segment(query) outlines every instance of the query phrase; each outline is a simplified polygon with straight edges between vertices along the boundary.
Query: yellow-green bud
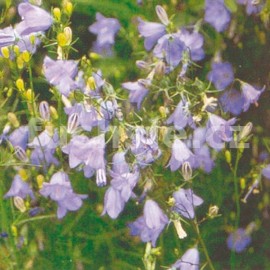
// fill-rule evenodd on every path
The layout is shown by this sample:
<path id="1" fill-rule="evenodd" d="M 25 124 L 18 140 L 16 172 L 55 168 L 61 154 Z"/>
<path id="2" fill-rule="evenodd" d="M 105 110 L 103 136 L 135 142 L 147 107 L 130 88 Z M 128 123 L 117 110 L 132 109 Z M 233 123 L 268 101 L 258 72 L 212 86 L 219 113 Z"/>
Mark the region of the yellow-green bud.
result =
<path id="1" fill-rule="evenodd" d="M 15 114 L 11 112 L 9 112 L 7 116 L 8 120 L 15 128 L 19 127 L 19 122 Z"/>
<path id="2" fill-rule="evenodd" d="M 17 57 L 20 53 L 20 49 L 18 45 L 14 45 L 13 48 L 13 50 Z"/>
<path id="3" fill-rule="evenodd" d="M 65 34 L 63 33 L 59 33 L 57 36 L 57 41 L 59 46 L 63 47 L 67 45 L 67 39 Z"/>
<path id="4" fill-rule="evenodd" d="M 12 225 L 11 227 L 11 231 L 13 236 L 16 237 L 18 236 L 18 231 L 16 226 Z"/>
<path id="5" fill-rule="evenodd" d="M 61 19 L 61 10 L 58 8 L 54 8 L 53 11 L 53 15 L 57 21 L 60 21 Z"/>
<path id="6" fill-rule="evenodd" d="M 17 87 L 19 91 L 24 91 L 25 90 L 24 83 L 23 79 L 17 79 L 16 83 L 16 87 Z"/>
<path id="7" fill-rule="evenodd" d="M 50 106 L 50 111 L 52 118 L 56 120 L 57 118 L 58 120 L 58 114 L 56 109 L 52 106 Z"/>
<path id="8" fill-rule="evenodd" d="M 13 93 L 13 89 L 11 88 L 9 88 L 7 92 L 7 97 L 11 97 Z"/>
<path id="9" fill-rule="evenodd" d="M 71 2 L 67 2 L 65 6 L 65 10 L 68 15 L 71 16 L 71 15 L 73 11 L 73 4 Z"/>
<path id="10" fill-rule="evenodd" d="M 17 196 L 15 196 L 13 202 L 14 200 L 14 204 L 17 209 L 21 212 L 24 213 L 26 211 L 26 207 L 24 201 L 21 197 Z"/>
<path id="11" fill-rule="evenodd" d="M 213 218 L 217 216 L 219 211 L 219 207 L 215 205 L 214 206 L 210 206 L 208 212 L 208 216 L 211 218 Z"/>
<path id="12" fill-rule="evenodd" d="M 22 55 L 19 55 L 17 58 L 16 63 L 17 61 L 17 66 L 19 69 L 23 69 L 24 65 L 24 61 Z"/>
<path id="13" fill-rule="evenodd" d="M 67 45 L 71 45 L 70 44 L 72 41 L 72 29 L 69 27 L 65 27 L 64 29 L 64 33 L 67 41 Z"/>
<path id="14" fill-rule="evenodd" d="M 36 40 L 36 36 L 35 35 L 31 35 L 29 39 L 31 44 L 34 45 Z"/>
<path id="15" fill-rule="evenodd" d="M 7 47 L 2 47 L 1 50 L 1 52 L 4 58 L 8 59 L 10 57 L 9 48 Z"/>
<path id="16" fill-rule="evenodd" d="M 28 175 L 26 170 L 24 169 L 20 169 L 19 172 L 19 174 L 22 180 L 25 181 L 28 179 Z"/>
<path id="17" fill-rule="evenodd" d="M 37 184 L 39 189 L 41 189 L 43 185 L 43 183 L 45 179 L 43 175 L 38 175 L 36 178 Z"/>
<path id="18" fill-rule="evenodd" d="M 28 89 L 25 94 L 26 99 L 30 102 L 34 100 L 34 93 L 32 89 Z"/>
<path id="19" fill-rule="evenodd" d="M 87 85 L 91 90 L 95 90 L 96 89 L 96 85 L 95 80 L 93 76 L 89 77 L 87 81 Z"/>
<path id="20" fill-rule="evenodd" d="M 30 60 L 30 55 L 28 51 L 24 51 L 22 54 L 22 58 L 24 62 L 28 63 Z"/>
<path id="21" fill-rule="evenodd" d="M 102 56 L 96 53 L 92 52 L 89 54 L 89 57 L 94 60 L 99 60 L 101 57 Z"/>
<path id="22" fill-rule="evenodd" d="M 231 164 L 231 152 L 228 150 L 226 150 L 225 153 L 225 158 L 227 163 L 230 164 Z"/>

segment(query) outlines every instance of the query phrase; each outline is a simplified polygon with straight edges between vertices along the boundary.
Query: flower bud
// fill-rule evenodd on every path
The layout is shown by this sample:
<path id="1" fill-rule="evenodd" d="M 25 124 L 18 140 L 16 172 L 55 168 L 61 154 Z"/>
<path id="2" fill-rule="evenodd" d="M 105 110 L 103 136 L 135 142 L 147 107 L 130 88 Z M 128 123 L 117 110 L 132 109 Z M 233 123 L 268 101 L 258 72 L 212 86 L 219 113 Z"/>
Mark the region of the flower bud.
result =
<path id="1" fill-rule="evenodd" d="M 73 4 L 71 2 L 67 2 L 65 5 L 65 8 L 64 6 L 66 13 L 70 16 L 71 16 L 73 11 Z"/>
<path id="2" fill-rule="evenodd" d="M 163 61 L 159 61 L 155 66 L 154 72 L 157 76 L 162 77 L 165 73 L 166 67 L 164 62 Z"/>
<path id="3" fill-rule="evenodd" d="M 189 181 L 192 177 L 192 169 L 190 163 L 187 161 L 185 161 L 182 166 L 182 174 L 185 181 Z"/>
<path id="4" fill-rule="evenodd" d="M 13 48 L 13 50 L 16 56 L 18 56 L 20 53 L 20 49 L 18 45 L 14 45 Z"/>
<path id="5" fill-rule="evenodd" d="M 174 226 L 176 230 L 177 234 L 179 238 L 179 239 L 183 239 L 188 236 L 187 235 L 187 234 L 184 230 L 181 224 L 180 220 L 173 220 Z"/>
<path id="6" fill-rule="evenodd" d="M 104 169 L 98 169 L 96 172 L 96 183 L 98 187 L 101 187 L 106 185 L 106 174 Z"/>
<path id="7" fill-rule="evenodd" d="M 144 61 L 140 60 L 137 60 L 136 62 L 136 66 L 141 69 L 144 69 L 149 70 L 150 67 L 148 63 Z"/>
<path id="8" fill-rule="evenodd" d="M 16 63 L 17 61 L 17 66 L 19 69 L 23 69 L 24 65 L 24 61 L 22 57 L 22 55 L 19 55 L 17 58 Z"/>
<path id="9" fill-rule="evenodd" d="M 73 113 L 69 116 L 68 120 L 67 131 L 69 134 L 73 134 L 75 132 L 79 125 L 79 117 L 78 113 Z"/>
<path id="10" fill-rule="evenodd" d="M 57 42 L 59 46 L 63 47 L 67 45 L 68 41 L 65 34 L 63 33 L 59 33 L 57 36 Z"/>
<path id="11" fill-rule="evenodd" d="M 93 52 L 89 53 L 89 57 L 94 60 L 98 60 L 102 57 L 100 56 L 102 55 Z"/>
<path id="12" fill-rule="evenodd" d="M 49 105 L 47 101 L 42 101 L 39 106 L 39 111 L 41 118 L 47 121 L 50 120 L 50 110 Z"/>
<path id="13" fill-rule="evenodd" d="M 167 26 L 169 24 L 169 20 L 166 12 L 163 7 L 162 7 L 159 5 L 157 5 L 156 8 L 156 12 L 160 20 L 163 24 Z"/>
<path id="14" fill-rule="evenodd" d="M 4 58 L 9 59 L 10 55 L 9 48 L 7 47 L 2 47 L 1 50 L 1 52 Z"/>
<path id="15" fill-rule="evenodd" d="M 11 97 L 13 93 L 13 89 L 11 88 L 9 88 L 7 92 L 7 97 Z"/>
<path id="16" fill-rule="evenodd" d="M 211 218 L 215 218 L 218 214 L 219 210 L 218 206 L 214 205 L 215 206 L 210 206 L 208 212 L 208 216 Z"/>
<path id="17" fill-rule="evenodd" d="M 16 237 L 18 236 L 18 231 L 16 226 L 12 225 L 11 227 L 11 231 L 13 236 Z"/>
<path id="18" fill-rule="evenodd" d="M 21 79 L 17 79 L 16 83 L 16 87 L 17 87 L 19 91 L 24 91 L 25 89 L 24 85 L 24 81 Z"/>
<path id="19" fill-rule="evenodd" d="M 253 125 L 250 121 L 249 123 L 247 123 L 241 131 L 239 135 L 239 139 L 238 137 L 239 141 L 240 141 L 246 138 L 250 135 L 251 131 L 252 131 Z"/>
<path id="20" fill-rule="evenodd" d="M 10 111 L 7 115 L 8 120 L 12 125 L 12 126 L 16 128 L 20 126 L 18 125 L 20 125 L 18 120 L 15 114 L 11 112 Z"/>
<path id="21" fill-rule="evenodd" d="M 228 150 L 225 151 L 225 157 L 226 161 L 230 166 L 231 162 L 231 152 Z"/>
<path id="22" fill-rule="evenodd" d="M 93 76 L 89 77 L 87 81 L 87 85 L 91 90 L 95 90 L 97 88 L 96 85 L 95 80 Z"/>
<path id="23" fill-rule="evenodd" d="M 13 202 L 14 200 L 14 204 L 17 209 L 21 212 L 24 213 L 26 211 L 26 207 L 24 203 L 24 201 L 21 197 L 17 196 L 15 196 Z"/>
<path id="24" fill-rule="evenodd" d="M 70 27 L 66 27 L 64 28 L 64 32 L 67 42 L 67 44 L 65 45 L 70 45 L 72 41 L 72 29 Z"/>
<path id="25" fill-rule="evenodd" d="M 22 58 L 25 63 L 28 63 L 30 60 L 30 55 L 28 51 L 24 51 L 22 54 Z"/>
<path id="26" fill-rule="evenodd" d="M 25 94 L 26 99 L 30 102 L 32 102 L 34 99 L 34 93 L 32 89 L 28 89 Z"/>
<path id="27" fill-rule="evenodd" d="M 116 117 L 119 121 L 123 121 L 123 113 L 121 109 L 121 108 L 118 107 L 117 106 L 115 115 Z"/>
<path id="28" fill-rule="evenodd" d="M 25 181 L 28 179 L 28 175 L 26 170 L 24 169 L 20 169 L 19 172 L 18 172 L 22 180 Z"/>
<path id="29" fill-rule="evenodd" d="M 39 175 L 36 177 L 36 181 L 39 189 L 41 189 L 43 185 L 43 183 L 45 179 L 43 175 Z"/>
<path id="30" fill-rule="evenodd" d="M 60 21 L 61 19 L 61 10 L 58 8 L 54 8 L 53 11 L 53 15 L 57 21 Z"/>
<path id="31" fill-rule="evenodd" d="M 50 108 L 50 113 L 53 119 L 57 120 L 58 118 L 58 114 L 56 109 L 52 106 L 48 107 Z"/>

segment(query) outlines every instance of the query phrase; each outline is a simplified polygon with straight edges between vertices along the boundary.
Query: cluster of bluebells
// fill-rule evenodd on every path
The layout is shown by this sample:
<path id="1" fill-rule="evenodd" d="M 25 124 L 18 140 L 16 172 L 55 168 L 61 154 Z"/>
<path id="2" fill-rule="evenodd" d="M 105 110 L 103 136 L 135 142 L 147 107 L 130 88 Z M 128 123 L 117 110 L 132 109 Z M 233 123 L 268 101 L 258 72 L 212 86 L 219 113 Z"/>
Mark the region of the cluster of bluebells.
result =
<path id="1" fill-rule="evenodd" d="M 156 6 L 156 13 L 160 22 L 148 22 L 138 17 L 138 32 L 144 40 L 144 47 L 150 56 L 137 61 L 137 66 L 148 75 L 135 81 L 122 83 L 122 87 L 128 94 L 129 103 L 136 106 L 132 110 L 139 114 L 145 103 L 152 98 L 157 86 L 162 85 L 170 79 L 171 89 L 158 89 L 165 97 L 161 107 L 162 117 L 153 119 L 151 129 L 131 123 L 126 124 L 118 97 L 112 86 L 104 79 L 101 70 L 96 70 L 84 65 L 84 60 L 68 60 L 59 52 L 57 58 L 47 55 L 43 58 L 42 70 L 49 88 L 63 109 L 57 113 L 54 107 L 46 101 L 41 101 L 38 106 L 33 106 L 32 101 L 28 104 L 41 124 L 41 129 L 32 130 L 31 126 L 17 125 L 13 131 L 8 125 L 1 136 L 1 143 L 9 145 L 23 166 L 27 164 L 33 166 L 40 175 L 46 175 L 42 181 L 38 182 L 39 192 L 35 193 L 27 177 L 23 178 L 20 169 L 14 178 L 9 191 L 5 194 L 5 198 L 15 197 L 24 200 L 50 199 L 57 204 L 57 216 L 60 220 L 70 211 L 78 211 L 88 195 L 75 193 L 69 178 L 69 172 L 82 172 L 85 178 L 95 177 L 97 186 L 104 187 L 109 182 L 104 198 L 104 205 L 102 215 L 106 214 L 113 219 L 119 217 L 129 200 L 133 200 L 143 205 L 143 213 L 135 221 L 128 224 L 132 236 L 140 236 L 141 241 L 156 246 L 159 236 L 175 217 L 192 222 L 196 220 L 195 208 L 203 204 L 204 200 L 194 193 L 192 186 L 192 171 L 198 169 L 210 174 L 214 166 L 214 155 L 234 139 L 232 126 L 237 122 L 236 118 L 225 119 L 221 117 L 217 106 L 219 101 L 223 111 L 235 115 L 248 111 L 251 104 L 256 104 L 264 89 L 259 90 L 254 86 L 235 78 L 232 63 L 213 60 L 207 79 L 221 94 L 220 98 L 211 97 L 201 89 L 199 94 L 186 91 L 184 87 L 191 87 L 189 73 L 193 63 L 203 60 L 205 56 L 203 35 L 199 33 L 199 26 L 175 27 L 162 6 Z M 45 31 L 49 29 L 54 22 L 50 14 L 41 8 L 27 3 L 20 3 L 17 11 L 23 20 L 13 28 L 9 27 L 0 31 L 0 48 L 10 48 L 15 45 L 19 46 L 21 53 L 25 50 L 32 54 L 36 52 L 36 47 L 41 41 Z M 173 171 L 182 170 L 184 180 L 183 185 L 172 192 L 172 205 L 165 211 L 151 196 L 152 186 L 144 185 L 144 189 L 140 196 L 135 192 L 138 182 L 144 183 L 144 175 L 158 163 L 164 151 L 160 143 L 159 124 L 168 132 L 172 131 L 172 135 L 167 151 L 170 155 L 166 167 Z M 89 27 L 89 31 L 97 36 L 93 50 L 99 54 L 111 55 L 115 37 L 121 26 L 117 19 L 105 17 L 97 12 L 96 22 Z M 223 32 L 228 28 L 231 18 L 231 14 L 223 0 L 205 0 L 205 21 L 213 26 L 217 32 Z M 110 148 L 108 143 L 113 122 L 125 129 L 128 125 L 133 127 L 133 133 L 123 144 L 119 143 L 112 153 L 112 163 L 109 159 Z M 187 250 L 170 269 L 199 269 L 199 252 L 197 246 Z M 227 243 L 229 248 L 239 253 L 250 243 L 251 237 L 240 229 L 229 236 Z M 253 7 L 251 1 L 237 1 L 246 5 L 248 14 L 259 13 L 261 6 Z M 66 123 L 61 123 L 61 127 L 57 126 L 58 114 L 63 114 L 61 119 L 67 119 Z M 262 172 L 265 177 L 270 178 L 269 165 Z M 240 90 L 233 88 L 235 82 L 240 82 Z M 185 133 L 185 138 L 179 135 Z"/>

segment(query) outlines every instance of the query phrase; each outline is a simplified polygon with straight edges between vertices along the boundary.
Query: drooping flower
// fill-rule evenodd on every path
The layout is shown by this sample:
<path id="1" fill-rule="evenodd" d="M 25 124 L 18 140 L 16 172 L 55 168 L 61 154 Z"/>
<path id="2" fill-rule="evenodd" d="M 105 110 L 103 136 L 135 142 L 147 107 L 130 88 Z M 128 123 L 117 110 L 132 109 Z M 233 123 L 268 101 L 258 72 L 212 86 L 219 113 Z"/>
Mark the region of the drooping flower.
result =
<path id="1" fill-rule="evenodd" d="M 74 90 L 77 86 L 76 81 L 75 83 L 74 79 L 78 71 L 77 66 L 77 62 L 72 60 L 53 60 L 47 56 L 45 56 L 43 64 L 43 68 L 45 76 L 49 83 L 57 87 L 61 94 L 68 96 L 71 90 Z"/>
<path id="2" fill-rule="evenodd" d="M 168 64 L 171 68 L 175 68 L 180 62 L 181 61 L 183 52 L 186 48 L 184 42 L 182 42 L 177 34 L 168 34 L 163 36 L 157 41 L 157 45 L 155 47 L 153 51 L 154 56 L 161 59 L 165 59 Z"/>
<path id="3" fill-rule="evenodd" d="M 9 46 L 14 44 L 16 39 L 18 36 L 14 30 L 10 25 L 9 27 L 3 28 L 5 29 L 0 29 L 0 48 Z"/>
<path id="4" fill-rule="evenodd" d="M 242 93 L 244 100 L 243 110 L 244 112 L 248 110 L 250 106 L 250 104 L 256 103 L 258 100 L 260 96 L 264 91 L 265 87 L 264 87 L 260 90 L 254 89 L 256 88 L 247 83 L 243 82 L 241 82 L 241 87 Z"/>
<path id="5" fill-rule="evenodd" d="M 178 104 L 176 108 L 170 117 L 167 119 L 166 124 L 171 124 L 173 123 L 176 130 L 183 130 L 188 124 L 191 126 L 193 126 L 193 120 L 190 112 L 188 106 L 189 108 L 189 103 L 184 99 L 182 99 Z"/>
<path id="6" fill-rule="evenodd" d="M 246 230 L 242 228 L 238 228 L 237 230 L 229 235 L 227 239 L 227 244 L 228 248 L 238 253 L 240 253 L 246 249 L 249 245 L 251 243 L 251 239 L 250 235 L 246 232 Z"/>
<path id="7" fill-rule="evenodd" d="M 182 259 L 177 260 L 172 266 L 171 270 L 173 269 L 186 270 L 199 270 L 199 252 L 197 248 L 191 248 L 186 251 L 181 258 Z"/>
<path id="8" fill-rule="evenodd" d="M 111 173 L 110 171 L 111 178 L 112 176 L 111 186 L 106 192 L 104 199 L 104 209 L 102 215 L 108 213 L 109 216 L 114 219 L 118 217 L 119 214 L 123 211 L 125 204 L 130 198 L 133 194 L 132 195 L 132 191 L 139 179 L 139 171 L 136 169 L 133 173 L 130 169 L 125 159 L 125 152 L 119 152 L 114 155 L 113 160 L 113 165 Z"/>
<path id="9" fill-rule="evenodd" d="M 147 87 L 149 83 L 147 80 L 139 80 L 136 82 L 128 82 L 121 84 L 123 85 L 121 86 L 129 91 L 129 99 L 131 103 L 136 103 L 137 107 L 138 111 L 139 110 L 143 101 L 145 97 L 148 93 L 149 91 L 147 88 Z"/>
<path id="10" fill-rule="evenodd" d="M 178 139 L 175 139 L 173 144 L 172 147 L 172 151 L 171 158 L 168 165 L 166 165 L 170 167 L 171 171 L 175 171 L 186 161 L 190 163 L 191 167 L 195 166 L 194 165 L 195 159 L 194 155 L 189 149 L 185 143 Z"/>
<path id="11" fill-rule="evenodd" d="M 205 3 L 205 14 L 204 18 L 206 22 L 207 22 L 211 25 L 217 30 L 215 31 L 221 32 L 225 30 L 228 26 L 230 22 L 231 18 L 231 14 L 224 4 L 224 0 L 206 0 Z"/>
<path id="12" fill-rule="evenodd" d="M 29 138 L 29 130 L 28 126 L 20 126 L 20 127 L 16 129 L 7 137 L 8 141 L 12 144 L 14 148 L 17 147 L 19 147 L 23 149 L 24 151 L 27 147 L 27 145 Z"/>
<path id="13" fill-rule="evenodd" d="M 160 157 L 161 153 L 161 151 L 156 140 L 157 138 L 156 130 L 153 128 L 148 132 L 143 128 L 142 127 L 138 127 L 135 132 L 135 136 L 133 137 L 131 147 L 130 147 L 133 154 L 135 155 L 138 165 L 143 168 L 150 164 Z"/>
<path id="14" fill-rule="evenodd" d="M 208 73 L 207 78 L 207 79 L 215 85 L 216 89 L 220 90 L 224 90 L 227 87 L 232 83 L 234 79 L 234 75 L 232 65 L 228 62 L 213 62 L 212 65 L 212 70 Z"/>
<path id="15" fill-rule="evenodd" d="M 9 190 L 4 196 L 4 198 L 15 197 L 17 196 L 23 199 L 27 197 L 28 195 L 33 199 L 35 198 L 32 190 L 30 186 L 27 182 L 23 181 L 19 175 L 15 175 L 11 186 Z"/>
<path id="16" fill-rule="evenodd" d="M 45 197 L 50 197 L 52 200 L 57 202 L 58 206 L 57 213 L 57 217 L 60 219 L 64 217 L 66 215 L 67 211 L 75 211 L 79 209 L 82 205 L 82 200 L 87 198 L 87 195 L 83 195 L 74 193 L 68 176 L 66 173 L 62 172 L 56 172 L 52 177 L 50 181 L 50 183 L 43 183 L 43 186 L 41 190 L 40 189 L 40 194 Z"/>
<path id="17" fill-rule="evenodd" d="M 211 113 L 208 121 L 207 124 L 206 138 L 206 142 L 213 148 L 217 150 L 223 149 L 224 147 L 224 142 L 230 142 L 232 139 L 233 131 L 231 127 L 236 121 L 235 117 L 227 121 L 216 115 L 212 114 Z"/>
<path id="18" fill-rule="evenodd" d="M 115 36 L 119 30 L 121 26 L 118 20 L 114 18 L 108 18 L 104 17 L 101 13 L 97 13 L 96 16 L 96 22 L 93 24 L 89 26 L 88 30 L 92 33 L 96 35 L 97 35 L 97 40 L 95 44 L 96 51 L 100 52 L 105 51 L 110 51 L 111 47 L 115 42 Z"/>
<path id="19" fill-rule="evenodd" d="M 16 25 L 16 30 L 19 35 L 28 35 L 32 33 L 41 32 L 45 31 L 49 29 L 53 22 L 53 20 L 50 14 L 46 11 L 39 7 L 32 5 L 29 3 L 20 3 L 18 7 L 18 12 L 22 19 L 20 23 Z"/>
<path id="20" fill-rule="evenodd" d="M 195 206 L 199 206 L 203 203 L 203 199 L 194 194 L 192 189 L 184 189 L 182 188 L 177 191 L 173 193 L 173 195 L 175 202 L 174 207 L 173 205 L 172 210 L 178 213 L 182 216 L 189 219 L 193 219 L 195 216 Z"/>
<path id="21" fill-rule="evenodd" d="M 132 237 L 133 236 L 140 236 L 142 242 L 151 242 L 153 247 L 155 247 L 157 239 L 158 238 L 160 234 L 168 223 L 168 218 L 159 207 L 157 203 L 152 200 L 148 200 L 145 202 L 143 216 L 139 217 L 135 222 L 129 224 L 128 226 L 130 227 Z"/>
<path id="22" fill-rule="evenodd" d="M 270 179 L 270 165 L 267 165 L 266 167 L 262 169 L 262 175 L 268 179 Z"/>
<path id="23" fill-rule="evenodd" d="M 83 135 L 78 135 L 74 136 L 68 144 L 62 147 L 63 152 L 69 155 L 69 164 L 70 168 L 74 168 L 81 164 L 83 165 L 84 174 L 86 178 L 92 177 L 96 172 L 96 181 L 98 186 L 102 186 L 106 184 L 105 163 L 105 140 L 104 134 L 99 135 L 90 139 Z"/>
<path id="24" fill-rule="evenodd" d="M 258 14 L 262 9 L 264 5 L 263 1 L 257 0 L 237 0 L 237 3 L 240 4 L 245 5 L 246 7 L 246 13 L 249 15 L 254 14 Z"/>
<path id="25" fill-rule="evenodd" d="M 225 112 L 229 112 L 236 116 L 240 114 L 242 112 L 244 105 L 244 98 L 241 92 L 236 90 L 237 89 L 231 89 L 226 91 L 225 91 L 219 100 L 221 104 L 224 111 Z"/>
<path id="26" fill-rule="evenodd" d="M 204 40 L 203 36 L 199 33 L 195 31 L 191 32 L 185 29 L 181 29 L 177 34 L 179 37 L 180 41 L 181 41 L 185 44 L 185 48 L 188 52 L 192 61 L 199 61 L 203 59 L 205 55 L 204 51 L 202 47 L 203 47 Z"/>

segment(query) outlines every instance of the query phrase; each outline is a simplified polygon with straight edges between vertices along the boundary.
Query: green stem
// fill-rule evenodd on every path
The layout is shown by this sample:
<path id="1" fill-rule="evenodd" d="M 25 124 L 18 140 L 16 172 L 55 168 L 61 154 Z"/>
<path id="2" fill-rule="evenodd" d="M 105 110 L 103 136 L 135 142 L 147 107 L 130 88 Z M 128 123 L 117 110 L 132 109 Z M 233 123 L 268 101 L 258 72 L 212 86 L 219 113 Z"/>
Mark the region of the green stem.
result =
<path id="1" fill-rule="evenodd" d="M 204 241 L 202 237 L 201 236 L 198 224 L 196 218 L 195 221 L 193 223 L 194 228 L 197 234 L 199 242 L 200 242 L 202 248 L 208 264 L 209 265 L 209 269 L 214 270 L 215 270 L 215 269 L 208 253 L 208 251 Z"/>

